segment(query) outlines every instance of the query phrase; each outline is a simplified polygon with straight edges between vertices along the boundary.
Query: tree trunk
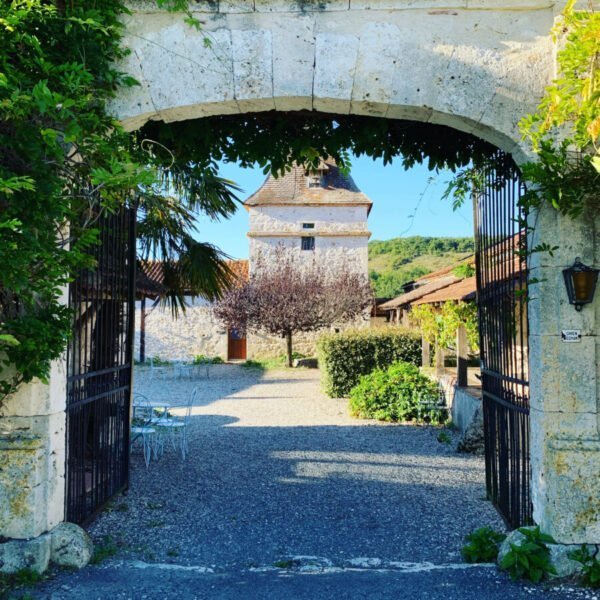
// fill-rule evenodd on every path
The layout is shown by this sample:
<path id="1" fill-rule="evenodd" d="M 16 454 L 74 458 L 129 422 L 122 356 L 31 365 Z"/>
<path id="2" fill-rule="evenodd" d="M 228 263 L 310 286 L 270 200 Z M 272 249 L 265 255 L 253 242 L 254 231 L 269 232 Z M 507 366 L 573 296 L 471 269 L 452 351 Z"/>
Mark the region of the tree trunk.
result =
<path id="1" fill-rule="evenodd" d="M 293 333 L 289 332 L 286 334 L 287 346 L 287 364 L 288 368 L 293 366 L 292 361 L 293 352 L 292 351 L 292 334 Z"/>

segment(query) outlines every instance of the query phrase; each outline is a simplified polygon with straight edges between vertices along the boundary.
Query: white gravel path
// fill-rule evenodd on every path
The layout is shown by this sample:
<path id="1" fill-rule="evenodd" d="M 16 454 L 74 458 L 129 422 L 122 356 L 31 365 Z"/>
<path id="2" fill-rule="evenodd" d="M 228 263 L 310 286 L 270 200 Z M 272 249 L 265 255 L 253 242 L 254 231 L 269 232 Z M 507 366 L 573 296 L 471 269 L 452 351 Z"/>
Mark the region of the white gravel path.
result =
<path id="1" fill-rule="evenodd" d="M 277 370 L 264 372 L 233 365 L 211 366 L 210 376 L 179 380 L 169 377 L 149 379 L 147 370 L 137 371 L 135 389 L 153 399 L 182 403 L 197 385 L 200 397 L 193 409 L 190 433 L 191 456 L 183 463 L 172 450 L 146 469 L 139 454 L 133 456 L 130 492 L 97 519 L 89 531 L 96 540 L 108 535 L 119 544 L 119 557 L 144 561 L 208 566 L 217 570 L 272 565 L 300 555 L 322 557 L 336 567 L 353 560 L 459 562 L 463 535 L 484 524 L 503 529 L 501 520 L 485 497 L 483 460 L 455 453 L 449 445 L 438 442 L 436 428 L 395 425 L 353 419 L 348 415 L 346 401 L 331 399 L 322 393 L 317 370 Z"/>

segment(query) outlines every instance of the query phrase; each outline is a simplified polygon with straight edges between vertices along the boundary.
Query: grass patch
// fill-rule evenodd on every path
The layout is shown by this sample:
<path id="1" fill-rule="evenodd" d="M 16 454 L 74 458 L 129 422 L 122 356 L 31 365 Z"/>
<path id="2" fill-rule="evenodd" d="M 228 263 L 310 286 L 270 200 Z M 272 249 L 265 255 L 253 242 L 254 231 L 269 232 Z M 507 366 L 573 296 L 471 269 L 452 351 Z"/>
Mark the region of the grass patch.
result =
<path id="1" fill-rule="evenodd" d="M 241 364 L 242 367 L 261 370 L 278 369 L 287 368 L 287 359 L 286 355 L 282 355 L 274 358 L 254 359 L 250 359 Z M 304 354 L 293 352 L 293 359 L 307 358 Z"/>
<path id="2" fill-rule="evenodd" d="M 8 599 L 13 600 L 26 600 L 34 597 L 28 593 L 19 594 L 15 594 L 20 588 L 29 588 L 34 586 L 47 578 L 46 576 L 30 569 L 22 569 L 13 574 L 4 574 L 0 573 L 0 600 Z"/>
<path id="3" fill-rule="evenodd" d="M 296 565 L 296 561 L 289 559 L 287 560 L 280 560 L 273 563 L 273 566 L 278 568 L 285 569 L 289 569 L 295 566 Z"/>
<path id="4" fill-rule="evenodd" d="M 111 536 L 104 536 L 99 543 L 95 544 L 94 549 L 94 553 L 90 562 L 90 564 L 97 565 L 117 554 L 119 549 L 117 545 Z"/>

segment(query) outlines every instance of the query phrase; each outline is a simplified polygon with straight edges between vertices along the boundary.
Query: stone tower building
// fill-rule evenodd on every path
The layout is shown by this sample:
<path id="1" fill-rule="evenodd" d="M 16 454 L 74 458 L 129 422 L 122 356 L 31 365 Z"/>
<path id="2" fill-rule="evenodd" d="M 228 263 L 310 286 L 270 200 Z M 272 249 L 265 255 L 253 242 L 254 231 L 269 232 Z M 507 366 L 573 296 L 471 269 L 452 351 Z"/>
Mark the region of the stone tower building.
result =
<path id="1" fill-rule="evenodd" d="M 281 246 L 297 252 L 300 260 L 314 261 L 318 267 L 333 273 L 344 268 L 368 275 L 368 241 L 370 236 L 367 220 L 372 204 L 371 200 L 359 190 L 351 177 L 342 173 L 333 160 L 322 160 L 317 169 L 308 171 L 302 166 L 295 165 L 289 172 L 278 178 L 270 175 L 259 190 L 246 200 L 245 207 L 249 211 L 250 273 L 262 259 L 268 267 L 268 256 Z M 285 350 L 283 340 L 266 336 L 250 334 L 248 338 L 248 357 L 280 356 Z M 309 355 L 314 354 L 316 334 L 302 334 L 295 337 L 294 350 Z"/>

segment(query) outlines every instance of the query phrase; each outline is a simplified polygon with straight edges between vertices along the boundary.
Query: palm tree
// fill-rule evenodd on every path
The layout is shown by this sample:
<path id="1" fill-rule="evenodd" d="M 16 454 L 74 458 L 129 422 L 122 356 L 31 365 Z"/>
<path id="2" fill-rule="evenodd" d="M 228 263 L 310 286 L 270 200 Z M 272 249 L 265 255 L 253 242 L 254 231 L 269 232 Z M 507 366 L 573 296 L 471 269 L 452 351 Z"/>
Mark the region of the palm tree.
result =
<path id="1" fill-rule="evenodd" d="M 140 260 L 161 260 L 163 267 L 163 290 L 160 295 L 160 303 L 164 306 L 169 306 L 175 316 L 186 308 L 185 295 L 200 296 L 210 301 L 219 300 L 231 284 L 233 275 L 226 262 L 228 256 L 211 244 L 195 240 L 193 234 L 197 232 L 197 215 L 201 213 L 215 220 L 229 217 L 236 211 L 239 200 L 236 193 L 242 190 L 232 181 L 219 177 L 216 165 L 212 164 L 206 167 L 190 164 L 182 166 L 178 165 L 161 170 L 161 188 L 157 190 L 145 190 L 139 195 L 138 214 L 138 256 Z"/>

